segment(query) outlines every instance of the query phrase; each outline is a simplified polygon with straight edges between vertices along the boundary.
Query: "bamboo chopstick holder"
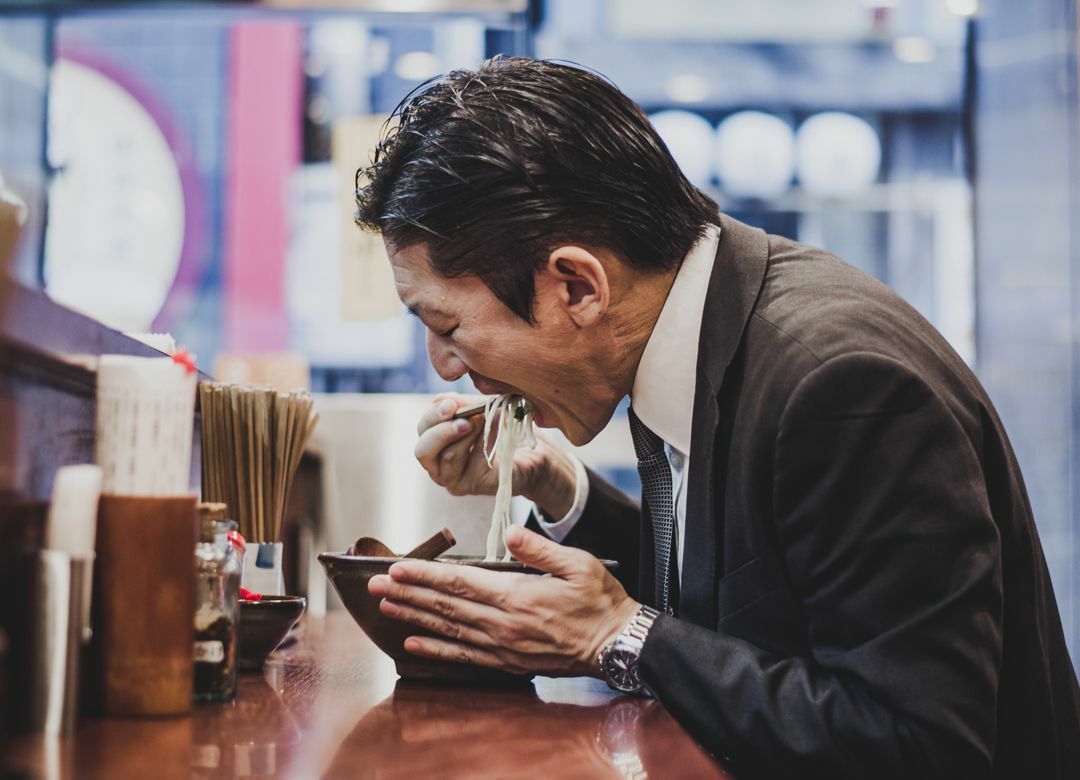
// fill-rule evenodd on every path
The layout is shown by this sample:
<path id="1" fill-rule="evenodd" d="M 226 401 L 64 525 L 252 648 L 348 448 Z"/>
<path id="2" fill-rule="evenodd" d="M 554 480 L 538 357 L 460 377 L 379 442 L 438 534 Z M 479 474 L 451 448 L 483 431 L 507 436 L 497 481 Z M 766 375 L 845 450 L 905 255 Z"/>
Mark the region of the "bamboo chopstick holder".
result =
<path id="1" fill-rule="evenodd" d="M 226 503 L 233 518 L 238 521 L 242 535 L 252 542 L 275 542 L 281 539 L 282 521 L 289 489 L 318 418 L 313 411 L 314 401 L 306 390 L 283 393 L 268 388 L 205 383 L 200 387 L 203 415 L 202 437 L 204 470 L 202 477 L 203 500 Z"/>

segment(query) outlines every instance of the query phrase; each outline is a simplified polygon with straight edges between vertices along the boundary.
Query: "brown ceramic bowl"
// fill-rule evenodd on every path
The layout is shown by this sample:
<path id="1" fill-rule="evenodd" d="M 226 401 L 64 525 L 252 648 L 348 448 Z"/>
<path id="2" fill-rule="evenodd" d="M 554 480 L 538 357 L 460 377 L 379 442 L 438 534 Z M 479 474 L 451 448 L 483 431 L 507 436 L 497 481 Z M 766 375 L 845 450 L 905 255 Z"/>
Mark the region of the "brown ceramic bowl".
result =
<path id="1" fill-rule="evenodd" d="M 269 655 L 282 643 L 289 631 L 302 615 L 306 605 L 306 598 L 297 596 L 284 596 L 264 595 L 258 600 L 241 599 L 238 641 L 237 668 L 241 670 L 259 670 Z"/>
<path id="2" fill-rule="evenodd" d="M 404 558 L 356 556 L 334 553 L 322 553 L 318 557 L 346 608 L 357 623 L 376 645 L 394 660 L 398 674 L 404 679 L 480 685 L 518 685 L 529 682 L 532 676 L 516 675 L 471 665 L 430 660 L 405 652 L 403 644 L 407 636 L 435 635 L 413 625 L 384 616 L 379 609 L 380 598 L 368 593 L 368 582 L 372 576 L 386 573 L 391 565 Z M 479 557 L 446 555 L 437 559 L 450 565 L 470 565 L 492 570 L 536 574 L 542 573 L 518 561 L 485 561 Z M 602 561 L 609 571 L 618 567 L 614 561 Z"/>

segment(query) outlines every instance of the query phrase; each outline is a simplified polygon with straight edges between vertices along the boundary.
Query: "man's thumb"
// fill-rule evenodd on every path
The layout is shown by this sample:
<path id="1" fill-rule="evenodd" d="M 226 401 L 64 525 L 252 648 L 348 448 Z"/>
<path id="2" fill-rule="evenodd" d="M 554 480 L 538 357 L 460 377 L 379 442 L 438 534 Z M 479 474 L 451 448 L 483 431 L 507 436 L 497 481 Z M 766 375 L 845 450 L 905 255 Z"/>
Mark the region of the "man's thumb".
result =
<path id="1" fill-rule="evenodd" d="M 573 563 L 574 551 L 521 526 L 512 526 L 506 531 L 505 542 L 508 550 L 515 557 L 527 565 L 553 575 L 561 577 L 569 575 L 578 569 Z"/>

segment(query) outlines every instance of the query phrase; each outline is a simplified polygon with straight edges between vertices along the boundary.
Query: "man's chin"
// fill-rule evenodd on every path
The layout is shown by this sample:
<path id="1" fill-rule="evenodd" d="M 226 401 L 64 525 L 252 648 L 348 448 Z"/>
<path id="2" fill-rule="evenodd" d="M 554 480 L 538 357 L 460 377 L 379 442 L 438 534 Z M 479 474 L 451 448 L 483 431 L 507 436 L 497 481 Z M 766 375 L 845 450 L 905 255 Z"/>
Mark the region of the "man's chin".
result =
<path id="1" fill-rule="evenodd" d="M 582 427 L 576 427 L 570 430 L 560 427 L 559 430 L 572 445 L 578 447 L 583 446 L 591 442 L 597 436 L 598 432 L 589 430 Z"/>
<path id="2" fill-rule="evenodd" d="M 592 441 L 598 434 L 600 430 L 592 430 L 581 424 L 572 416 L 569 425 L 558 414 L 545 415 L 545 410 L 533 403 L 533 423 L 538 428 L 548 430 L 557 430 L 568 441 L 575 446 L 582 446 Z"/>

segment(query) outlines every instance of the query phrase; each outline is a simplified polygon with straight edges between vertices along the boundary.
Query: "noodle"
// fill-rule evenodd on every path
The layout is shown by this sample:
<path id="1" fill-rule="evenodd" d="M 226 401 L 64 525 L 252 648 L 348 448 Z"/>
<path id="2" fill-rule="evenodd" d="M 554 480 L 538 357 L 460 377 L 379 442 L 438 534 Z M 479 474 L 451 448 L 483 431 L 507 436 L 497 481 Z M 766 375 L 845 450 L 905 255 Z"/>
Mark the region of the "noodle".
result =
<path id="1" fill-rule="evenodd" d="M 496 560 L 500 543 L 510 524 L 510 509 L 512 494 L 512 481 L 514 452 L 521 443 L 526 442 L 532 447 L 537 446 L 533 428 L 533 414 L 531 406 L 524 398 L 516 395 L 501 395 L 490 398 L 485 409 L 484 445 L 486 449 L 494 418 L 498 415 L 496 437 L 489 450 L 485 449 L 486 459 L 490 467 L 498 466 L 498 485 L 491 525 L 487 541 L 487 552 L 485 560 L 491 561 Z M 508 561 L 512 558 L 507 550 L 504 559 Z"/>

